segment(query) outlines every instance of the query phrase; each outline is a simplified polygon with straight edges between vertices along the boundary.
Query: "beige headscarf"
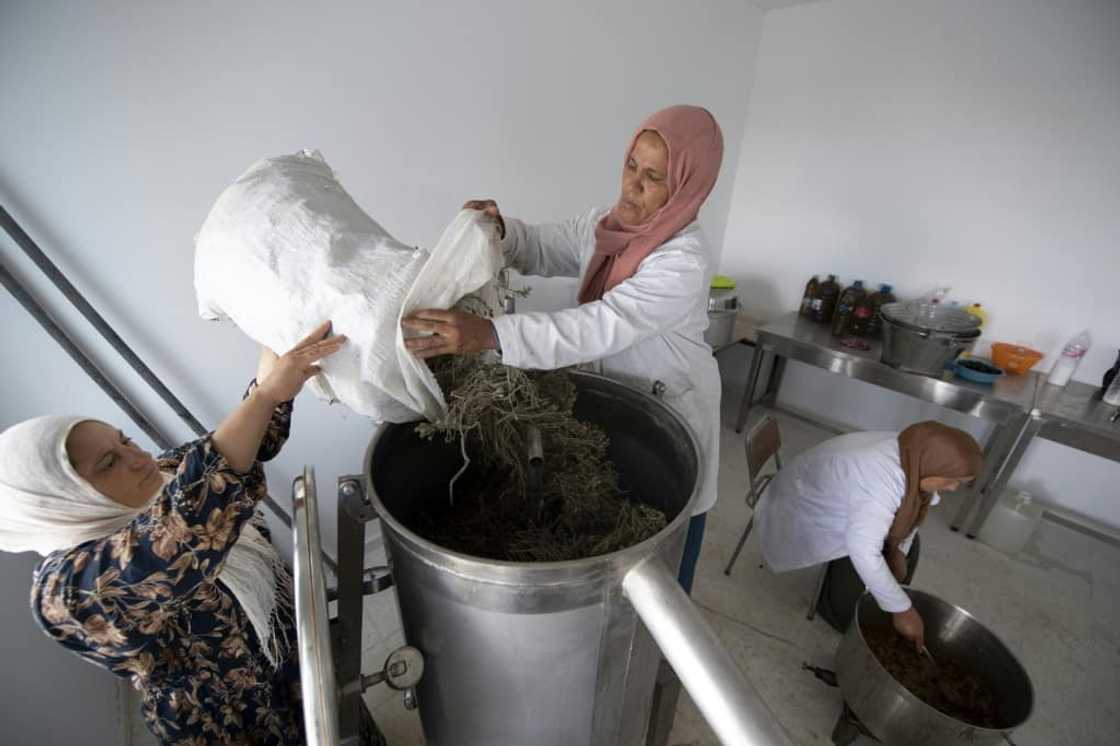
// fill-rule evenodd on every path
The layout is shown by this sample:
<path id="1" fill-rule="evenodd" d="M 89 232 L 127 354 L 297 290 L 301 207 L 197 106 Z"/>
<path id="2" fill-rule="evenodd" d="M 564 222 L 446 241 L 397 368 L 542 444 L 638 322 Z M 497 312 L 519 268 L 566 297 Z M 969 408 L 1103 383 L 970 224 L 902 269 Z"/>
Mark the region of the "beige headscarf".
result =
<path id="1" fill-rule="evenodd" d="M 926 421 L 910 426 L 899 434 L 900 460 L 906 479 L 906 491 L 888 534 L 887 546 L 897 546 L 909 536 L 915 528 L 924 521 L 933 496 L 920 490 L 920 480 L 927 477 L 964 478 L 978 476 L 983 466 L 982 450 L 974 438 L 966 432 L 935 421 Z"/>
<path id="2" fill-rule="evenodd" d="M 132 508 L 120 504 L 99 492 L 73 468 L 66 451 L 66 440 L 73 427 L 89 418 L 58 416 L 45 416 L 22 422 L 0 433 L 0 550 L 13 552 L 34 551 L 43 555 L 107 537 L 126 526 L 150 507 Z M 239 538 L 227 554 L 218 578 L 234 595 L 249 619 L 266 656 L 275 667 L 283 658 L 290 641 L 279 627 L 285 624 L 292 593 L 290 572 L 269 542 L 250 521 L 243 524 Z M 165 484 L 173 475 L 164 474 Z"/>

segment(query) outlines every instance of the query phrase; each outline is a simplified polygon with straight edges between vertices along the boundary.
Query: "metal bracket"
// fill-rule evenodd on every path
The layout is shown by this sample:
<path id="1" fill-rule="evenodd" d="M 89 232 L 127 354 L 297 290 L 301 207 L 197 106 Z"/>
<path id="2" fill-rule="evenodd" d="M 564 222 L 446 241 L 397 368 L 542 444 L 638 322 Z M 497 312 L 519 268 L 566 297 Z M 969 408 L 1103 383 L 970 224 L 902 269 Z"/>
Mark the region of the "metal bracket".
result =
<path id="1" fill-rule="evenodd" d="M 352 518 L 364 522 L 368 522 L 379 517 L 366 495 L 363 485 L 363 477 L 359 475 L 345 475 L 338 478 L 338 491 L 340 499 L 340 508 L 345 509 Z"/>
<path id="2" fill-rule="evenodd" d="M 402 646 L 388 656 L 381 671 L 361 677 L 361 688 L 363 692 L 372 686 L 382 683 L 397 691 L 406 691 L 414 688 L 421 680 L 424 670 L 424 661 L 423 656 L 419 650 L 410 646 Z"/>
<path id="3" fill-rule="evenodd" d="M 373 595 L 394 586 L 394 581 L 388 566 L 373 566 L 375 567 L 365 568 L 363 572 L 369 577 L 363 582 L 362 591 L 365 596 Z"/>

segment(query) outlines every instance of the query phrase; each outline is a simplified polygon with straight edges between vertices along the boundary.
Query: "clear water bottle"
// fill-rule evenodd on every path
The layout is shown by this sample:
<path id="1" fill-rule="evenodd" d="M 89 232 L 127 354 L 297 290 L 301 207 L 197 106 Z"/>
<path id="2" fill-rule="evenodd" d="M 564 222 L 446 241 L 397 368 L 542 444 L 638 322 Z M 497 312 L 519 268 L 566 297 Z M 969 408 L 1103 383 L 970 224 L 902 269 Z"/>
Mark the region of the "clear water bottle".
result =
<path id="1" fill-rule="evenodd" d="M 1080 333 L 1066 344 L 1059 358 L 1050 372 L 1048 378 L 1048 383 L 1057 386 L 1065 386 L 1068 382 L 1091 345 L 1090 333 L 1086 330 Z"/>

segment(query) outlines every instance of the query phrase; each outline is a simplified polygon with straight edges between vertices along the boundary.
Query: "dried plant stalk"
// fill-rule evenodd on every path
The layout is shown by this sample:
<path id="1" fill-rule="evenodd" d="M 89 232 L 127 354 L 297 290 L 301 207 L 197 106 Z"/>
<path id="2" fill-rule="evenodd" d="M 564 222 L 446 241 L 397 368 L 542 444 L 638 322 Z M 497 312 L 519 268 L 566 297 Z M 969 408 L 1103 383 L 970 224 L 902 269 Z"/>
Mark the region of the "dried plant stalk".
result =
<path id="1" fill-rule="evenodd" d="M 600 555 L 638 543 L 665 527 L 665 513 L 627 498 L 619 486 L 617 472 L 607 456 L 609 440 L 605 432 L 572 416 L 577 390 L 565 371 L 531 373 L 478 358 L 455 358 L 439 362 L 434 368 L 448 401 L 448 413 L 439 421 L 419 424 L 416 431 L 424 437 L 459 441 L 467 463 L 463 471 L 470 477 L 449 485 L 453 496 L 448 511 L 433 512 L 418 528 L 426 537 L 450 549 L 477 556 L 514 561 L 562 561 Z M 530 426 L 539 429 L 544 447 L 543 482 L 538 494 L 528 494 L 527 438 Z"/>

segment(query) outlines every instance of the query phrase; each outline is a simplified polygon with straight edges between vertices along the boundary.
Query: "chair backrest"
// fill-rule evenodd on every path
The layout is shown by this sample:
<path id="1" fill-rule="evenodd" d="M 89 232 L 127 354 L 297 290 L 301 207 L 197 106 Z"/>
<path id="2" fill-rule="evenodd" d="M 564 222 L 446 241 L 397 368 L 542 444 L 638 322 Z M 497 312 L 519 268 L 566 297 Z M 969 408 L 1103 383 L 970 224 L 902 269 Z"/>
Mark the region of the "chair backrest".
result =
<path id="1" fill-rule="evenodd" d="M 761 470 L 770 458 L 777 454 L 781 446 L 780 434 L 777 421 L 767 416 L 747 434 L 745 445 L 749 477 L 752 482 L 757 479 Z"/>

